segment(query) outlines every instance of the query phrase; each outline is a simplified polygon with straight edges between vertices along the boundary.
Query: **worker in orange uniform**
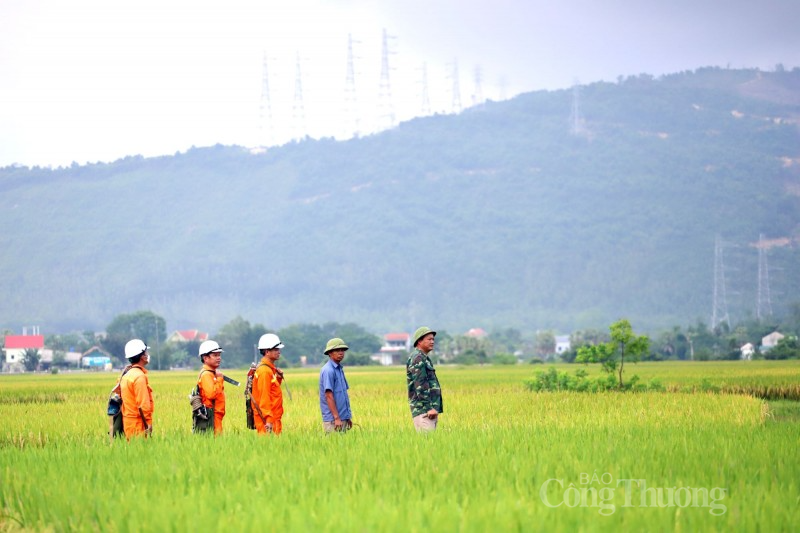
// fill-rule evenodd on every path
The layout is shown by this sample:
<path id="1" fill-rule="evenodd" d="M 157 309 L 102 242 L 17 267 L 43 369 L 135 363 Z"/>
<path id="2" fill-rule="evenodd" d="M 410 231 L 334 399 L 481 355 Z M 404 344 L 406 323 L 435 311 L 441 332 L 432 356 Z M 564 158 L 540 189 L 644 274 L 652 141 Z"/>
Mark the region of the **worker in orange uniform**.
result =
<path id="1" fill-rule="evenodd" d="M 225 412 L 224 376 L 220 369 L 222 350 L 217 342 L 208 339 L 199 346 L 199 356 L 203 364 L 198 383 L 201 399 L 209 418 L 213 418 L 214 435 L 222 434 L 222 424 Z M 195 424 L 198 432 L 207 431 L 211 424 Z"/>
<path id="2" fill-rule="evenodd" d="M 261 336 L 258 345 L 258 350 L 262 354 L 262 358 L 256 368 L 253 379 L 251 403 L 253 407 L 255 428 L 259 434 L 269 433 L 280 434 L 282 429 L 281 419 L 283 412 L 283 399 L 281 387 L 283 380 L 283 371 L 275 367 L 275 363 L 280 357 L 280 351 L 284 346 L 277 335 L 268 333 Z"/>
<path id="3" fill-rule="evenodd" d="M 125 435 L 128 440 L 136 436 L 148 436 L 152 434 L 154 405 L 151 387 L 149 385 L 148 373 L 145 368 L 149 362 L 148 346 L 141 339 L 131 339 L 125 346 L 125 356 L 132 365 L 130 369 L 122 378 L 120 382 L 120 393 L 122 401 L 122 408 L 123 424 Z"/>

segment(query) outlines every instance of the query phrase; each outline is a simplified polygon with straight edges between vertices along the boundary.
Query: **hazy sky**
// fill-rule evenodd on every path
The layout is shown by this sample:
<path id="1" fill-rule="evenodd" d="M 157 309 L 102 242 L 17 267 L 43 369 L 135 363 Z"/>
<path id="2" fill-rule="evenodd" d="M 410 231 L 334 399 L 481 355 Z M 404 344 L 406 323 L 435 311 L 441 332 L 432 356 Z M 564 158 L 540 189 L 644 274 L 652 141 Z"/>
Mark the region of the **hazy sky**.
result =
<path id="1" fill-rule="evenodd" d="M 454 108 L 454 82 L 457 78 L 461 107 L 467 107 L 478 97 L 496 100 L 533 90 L 567 88 L 575 82 L 588 83 L 642 73 L 657 75 L 706 66 L 757 67 L 770 70 L 779 62 L 789 69 L 800 65 L 800 2 L 793 0 L 378 0 L 138 0 L 134 3 L 103 0 L 0 0 L 0 164 L 55 165 L 113 160 L 128 155 L 160 155 L 218 143 L 251 146 L 282 143 L 301 135 L 346 137 L 358 129 L 364 135 L 386 124 L 390 110 L 401 121 L 422 113 L 426 87 L 431 112 L 451 112 Z M 353 35 L 354 98 L 347 98 L 348 35 Z M 382 29 L 388 33 L 389 84 L 381 83 Z M 269 92 L 262 91 L 266 56 Z M 297 82 L 301 81 L 302 99 L 298 99 Z"/>

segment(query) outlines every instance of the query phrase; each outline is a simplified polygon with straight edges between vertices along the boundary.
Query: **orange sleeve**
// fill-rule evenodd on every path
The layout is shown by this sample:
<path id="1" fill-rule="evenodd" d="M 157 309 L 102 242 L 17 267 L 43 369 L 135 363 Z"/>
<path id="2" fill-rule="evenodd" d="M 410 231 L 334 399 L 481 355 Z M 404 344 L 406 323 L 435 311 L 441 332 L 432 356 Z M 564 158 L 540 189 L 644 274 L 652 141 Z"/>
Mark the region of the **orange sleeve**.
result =
<path id="1" fill-rule="evenodd" d="M 151 389 L 150 389 L 146 375 L 142 374 L 135 379 L 133 385 L 137 408 L 142 410 L 148 425 L 152 424 L 153 405 Z"/>

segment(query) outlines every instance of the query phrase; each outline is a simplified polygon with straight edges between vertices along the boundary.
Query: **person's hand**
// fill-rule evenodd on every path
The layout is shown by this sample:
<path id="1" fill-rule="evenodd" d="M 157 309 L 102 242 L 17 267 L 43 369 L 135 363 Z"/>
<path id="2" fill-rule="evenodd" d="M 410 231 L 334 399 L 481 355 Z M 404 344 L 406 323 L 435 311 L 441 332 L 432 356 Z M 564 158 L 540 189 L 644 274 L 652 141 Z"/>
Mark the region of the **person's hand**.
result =
<path id="1" fill-rule="evenodd" d="M 149 436 L 152 434 L 153 426 L 152 424 L 145 428 L 145 433 L 148 437 Z"/>
<path id="2" fill-rule="evenodd" d="M 284 373 L 282 369 L 276 367 L 275 371 L 278 376 L 282 379 L 283 379 L 284 375 Z"/>
<path id="3" fill-rule="evenodd" d="M 267 423 L 266 426 L 266 430 L 268 433 L 272 433 L 273 429 L 273 424 L 271 423 Z"/>
<path id="4" fill-rule="evenodd" d="M 341 431 L 342 429 L 342 422 L 340 418 L 336 417 L 334 420 L 335 431 Z"/>
<path id="5" fill-rule="evenodd" d="M 435 420 L 438 416 L 438 412 L 434 409 L 432 407 L 427 413 L 427 417 L 432 420 Z"/>

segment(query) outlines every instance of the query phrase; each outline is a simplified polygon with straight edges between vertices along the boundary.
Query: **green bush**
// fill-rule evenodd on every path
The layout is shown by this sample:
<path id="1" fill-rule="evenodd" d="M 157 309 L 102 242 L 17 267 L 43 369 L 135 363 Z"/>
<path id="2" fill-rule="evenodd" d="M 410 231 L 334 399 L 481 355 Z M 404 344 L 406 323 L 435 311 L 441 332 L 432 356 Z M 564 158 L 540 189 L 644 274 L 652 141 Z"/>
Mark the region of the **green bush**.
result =
<path id="1" fill-rule="evenodd" d="M 525 386 L 529 391 L 536 392 L 559 391 L 590 392 L 594 393 L 603 392 L 619 391 L 646 392 L 662 392 L 666 389 L 656 378 L 645 384 L 639 383 L 640 379 L 638 375 L 633 375 L 621 389 L 616 374 L 606 374 L 593 379 L 589 377 L 585 369 L 579 369 L 572 375 L 565 371 L 559 371 L 552 367 L 545 371 L 536 371 L 534 378 L 525 381 Z"/>

